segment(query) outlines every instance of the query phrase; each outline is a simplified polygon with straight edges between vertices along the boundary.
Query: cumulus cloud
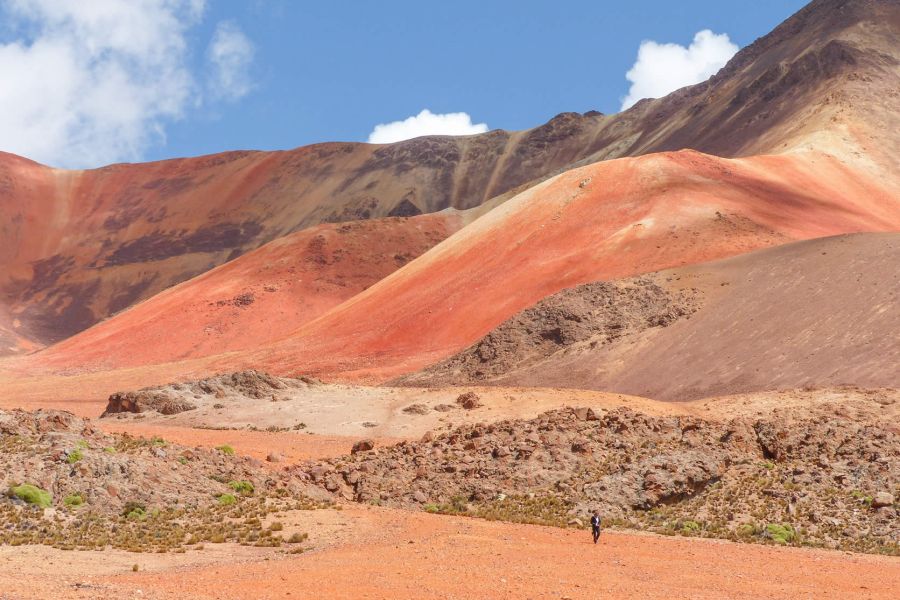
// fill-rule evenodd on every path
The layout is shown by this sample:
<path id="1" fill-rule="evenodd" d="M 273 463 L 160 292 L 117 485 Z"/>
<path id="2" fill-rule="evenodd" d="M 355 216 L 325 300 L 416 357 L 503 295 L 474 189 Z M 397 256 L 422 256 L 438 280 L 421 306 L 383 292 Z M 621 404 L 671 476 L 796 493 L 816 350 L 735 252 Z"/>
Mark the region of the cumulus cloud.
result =
<path id="1" fill-rule="evenodd" d="M 0 148 L 55 166 L 66 167 L 93 166 L 123 160 L 138 160 L 149 145 L 164 142 L 166 123 L 184 117 L 187 109 L 201 102 L 203 94 L 189 66 L 188 31 L 203 19 L 205 0 L 1 0 L 2 14 L 7 35 L 0 48 Z"/>
<path id="2" fill-rule="evenodd" d="M 625 77 L 632 83 L 628 94 L 622 101 L 622 110 L 629 108 L 640 99 L 661 97 L 682 87 L 704 81 L 717 72 L 740 48 L 731 42 L 727 34 L 716 34 L 707 29 L 699 32 L 695 35 L 692 43 L 687 47 L 672 43 L 662 44 L 651 40 L 643 41 L 640 45 L 636 61 Z"/>
<path id="3" fill-rule="evenodd" d="M 218 97 L 230 100 L 236 100 L 246 95 L 252 88 L 252 80 L 250 76 L 250 67 L 252 63 L 255 49 L 252 43 L 235 23 L 227 21 L 218 24 L 207 52 L 208 58 L 212 65 L 211 82 L 211 92 Z"/>
<path id="4" fill-rule="evenodd" d="M 427 135 L 468 135 L 488 132 L 488 126 L 484 123 L 473 124 L 469 114 L 462 112 L 454 113 L 436 114 L 425 108 L 418 115 L 412 116 L 404 120 L 376 125 L 368 138 L 368 143 L 382 144 L 395 142 Z"/>

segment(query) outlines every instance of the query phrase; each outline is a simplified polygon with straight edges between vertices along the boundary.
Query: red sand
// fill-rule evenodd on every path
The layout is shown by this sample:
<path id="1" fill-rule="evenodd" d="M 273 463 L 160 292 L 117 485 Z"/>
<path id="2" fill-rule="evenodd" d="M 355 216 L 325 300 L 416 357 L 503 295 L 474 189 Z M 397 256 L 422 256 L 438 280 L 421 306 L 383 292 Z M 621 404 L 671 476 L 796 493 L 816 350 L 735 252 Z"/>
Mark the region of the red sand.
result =
<path id="1" fill-rule="evenodd" d="M 246 563 L 237 569 L 227 565 L 191 567 L 184 570 L 126 574 L 99 580 L 123 591 L 139 588 L 165 593 L 164 597 L 221 598 L 329 598 L 340 599 L 497 598 L 642 599 L 811 598 L 893 598 L 900 583 L 900 561 L 892 558 L 702 540 L 605 532 L 595 547 L 586 531 L 565 530 L 352 506 L 345 511 L 356 536 L 337 546 L 287 559 Z"/>

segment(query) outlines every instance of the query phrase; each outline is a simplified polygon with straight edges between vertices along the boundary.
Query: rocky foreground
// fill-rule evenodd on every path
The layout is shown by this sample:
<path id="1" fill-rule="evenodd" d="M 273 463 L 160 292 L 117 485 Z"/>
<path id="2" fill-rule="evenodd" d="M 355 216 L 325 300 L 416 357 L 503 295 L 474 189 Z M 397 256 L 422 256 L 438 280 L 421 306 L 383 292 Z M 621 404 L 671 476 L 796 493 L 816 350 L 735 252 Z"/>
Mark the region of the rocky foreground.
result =
<path id="1" fill-rule="evenodd" d="M 279 477 L 253 459 L 237 456 L 228 445 L 208 450 L 173 445 L 160 438 L 146 439 L 104 434 L 89 421 L 61 411 L 0 411 L 0 544 L 45 544 L 67 549 L 101 549 L 109 547 L 140 551 L 182 551 L 206 542 L 232 541 L 267 546 L 302 542 L 302 535 L 287 539 L 262 522 L 271 513 L 284 510 L 311 509 L 324 504 L 305 495 L 309 490 L 290 476 Z"/>
<path id="2" fill-rule="evenodd" d="M 379 449 L 366 442 L 358 444 L 351 456 L 296 467 L 301 476 L 344 499 L 514 521 L 580 527 L 596 507 L 608 524 L 665 533 L 814 546 L 900 555 L 900 523 L 897 500 L 900 489 L 900 433 L 894 420 L 882 418 L 885 410 L 896 402 L 896 391 L 875 391 L 864 394 L 857 404 L 823 403 L 817 406 L 778 409 L 764 417 L 739 417 L 724 422 L 691 417 L 652 417 L 624 408 L 606 411 L 575 407 L 551 411 L 535 419 L 462 426 L 438 435 L 429 432 L 419 441 Z"/>

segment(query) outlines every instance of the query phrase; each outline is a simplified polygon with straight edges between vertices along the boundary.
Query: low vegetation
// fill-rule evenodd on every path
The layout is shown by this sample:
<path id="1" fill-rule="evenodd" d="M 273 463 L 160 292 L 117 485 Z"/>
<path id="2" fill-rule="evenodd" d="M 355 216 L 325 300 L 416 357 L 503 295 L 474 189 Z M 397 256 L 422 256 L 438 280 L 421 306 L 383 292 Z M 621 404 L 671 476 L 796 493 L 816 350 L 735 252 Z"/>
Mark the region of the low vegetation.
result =
<path id="1" fill-rule="evenodd" d="M 31 505 L 41 508 L 49 508 L 52 504 L 52 496 L 49 492 L 31 484 L 27 483 L 11 487 L 9 491 L 11 496 Z"/>
<path id="2" fill-rule="evenodd" d="M 202 549 L 202 543 L 237 543 L 243 545 L 270 547 L 301 544 L 308 539 L 305 533 L 296 532 L 286 537 L 279 534 L 283 527 L 280 522 L 275 526 L 266 527 L 262 524 L 270 514 L 296 510 L 315 510 L 329 505 L 307 499 L 240 497 L 231 496 L 235 501 L 227 503 L 212 503 L 207 507 L 187 508 L 163 508 L 148 510 L 144 507 L 131 505 L 120 515 L 104 515 L 83 508 L 76 516 L 60 513 L 48 517 L 34 508 L 16 506 L 9 503 L 0 503 L 0 544 L 14 546 L 40 544 L 63 550 L 100 550 L 111 548 L 135 552 L 183 552 L 190 549 Z"/>

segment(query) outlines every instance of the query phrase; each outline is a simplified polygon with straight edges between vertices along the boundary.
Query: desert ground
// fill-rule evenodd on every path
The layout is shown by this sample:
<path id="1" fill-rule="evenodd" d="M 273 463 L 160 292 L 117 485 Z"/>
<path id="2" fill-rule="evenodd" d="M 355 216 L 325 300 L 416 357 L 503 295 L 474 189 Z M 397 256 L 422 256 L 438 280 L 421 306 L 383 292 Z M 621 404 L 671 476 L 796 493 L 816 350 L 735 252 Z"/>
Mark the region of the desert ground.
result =
<path id="1" fill-rule="evenodd" d="M 340 511 L 327 510 L 304 516 L 310 531 L 313 549 L 298 556 L 255 552 L 239 546 L 212 546 L 184 555 L 137 555 L 125 552 L 71 553 L 40 547 L 0 550 L 0 582 L 8 598 L 193 598 L 204 599 L 271 598 L 409 599 L 418 598 L 505 598 L 592 599 L 600 597 L 721 599 L 726 598 L 894 598 L 900 581 L 900 562 L 895 558 L 827 551 L 780 548 L 607 531 L 595 547 L 588 532 L 527 525 L 515 525 L 370 507 L 347 507 Z"/>

